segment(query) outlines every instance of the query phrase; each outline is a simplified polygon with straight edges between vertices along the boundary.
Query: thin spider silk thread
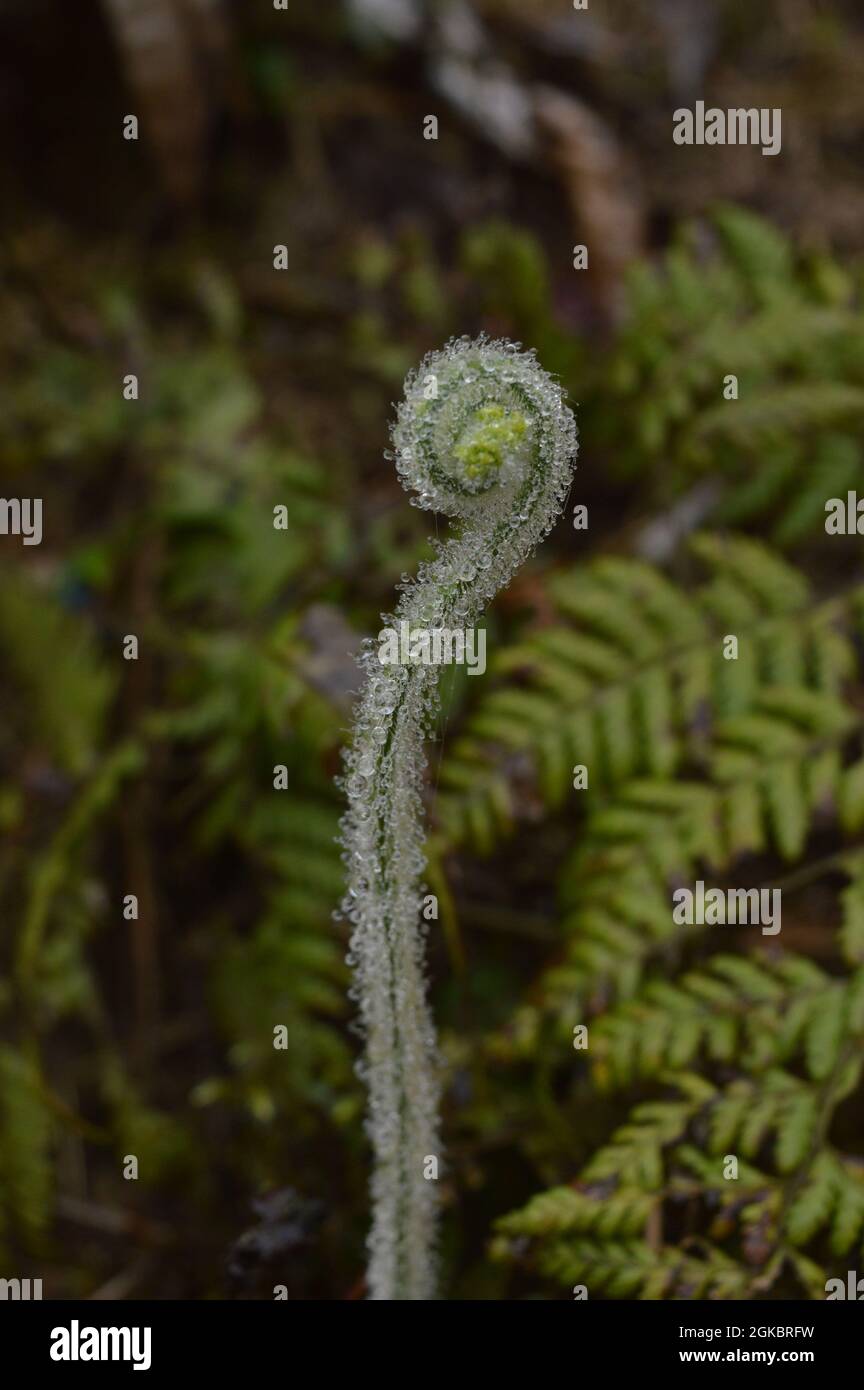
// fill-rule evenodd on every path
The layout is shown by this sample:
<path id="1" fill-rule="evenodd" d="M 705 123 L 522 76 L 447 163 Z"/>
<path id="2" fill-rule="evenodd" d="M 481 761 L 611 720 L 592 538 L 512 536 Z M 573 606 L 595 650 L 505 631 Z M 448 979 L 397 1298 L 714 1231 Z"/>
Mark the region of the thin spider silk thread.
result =
<path id="1" fill-rule="evenodd" d="M 360 659 L 365 681 L 345 759 L 344 785 L 348 806 L 341 825 L 347 889 L 341 908 L 353 926 L 348 954 L 366 1051 L 358 1067 L 368 1089 L 367 1130 L 374 1150 L 367 1284 L 371 1300 L 424 1300 L 436 1296 L 437 1184 L 424 1176 L 424 1160 L 441 1157 L 438 1120 L 440 1082 L 434 1028 L 426 997 L 422 877 L 425 867 L 422 791 L 427 764 L 425 745 L 439 710 L 438 672 L 433 664 L 382 665 L 376 643 L 367 638 Z M 576 425 L 561 388 L 518 343 L 456 338 L 409 373 L 392 432 L 396 469 L 414 505 L 455 518 L 450 537 L 433 541 L 434 557 L 420 566 L 416 579 L 404 575 L 395 615 L 381 615 L 384 627 L 463 630 L 472 627 L 551 527 L 568 492 L 577 448 Z"/>

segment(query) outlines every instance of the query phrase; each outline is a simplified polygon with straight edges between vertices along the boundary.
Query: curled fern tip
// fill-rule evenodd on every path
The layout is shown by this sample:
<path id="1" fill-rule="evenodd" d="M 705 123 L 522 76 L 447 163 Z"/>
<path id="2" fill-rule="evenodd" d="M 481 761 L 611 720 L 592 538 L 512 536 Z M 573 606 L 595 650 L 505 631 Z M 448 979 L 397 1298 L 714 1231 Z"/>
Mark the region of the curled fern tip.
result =
<path id="1" fill-rule="evenodd" d="M 426 998 L 423 950 L 424 841 L 422 803 L 425 744 L 438 710 L 437 667 L 433 664 L 383 664 L 371 639 L 360 658 L 365 675 L 352 741 L 345 754 L 345 789 L 349 800 L 341 831 L 348 889 L 342 907 L 353 926 L 349 951 L 366 1050 L 360 1069 L 370 1093 L 367 1126 L 374 1153 L 368 1290 L 372 1299 L 429 1299 L 435 1293 L 436 1180 L 441 1154 L 438 1126 L 439 1081 L 434 1029 Z M 560 386 L 516 343 L 455 338 L 409 374 L 392 433 L 397 472 L 416 505 L 454 518 L 453 535 L 435 545 L 435 556 L 404 582 L 396 613 L 383 621 L 451 630 L 472 626 L 550 528 L 564 503 L 576 454 L 576 425 Z"/>

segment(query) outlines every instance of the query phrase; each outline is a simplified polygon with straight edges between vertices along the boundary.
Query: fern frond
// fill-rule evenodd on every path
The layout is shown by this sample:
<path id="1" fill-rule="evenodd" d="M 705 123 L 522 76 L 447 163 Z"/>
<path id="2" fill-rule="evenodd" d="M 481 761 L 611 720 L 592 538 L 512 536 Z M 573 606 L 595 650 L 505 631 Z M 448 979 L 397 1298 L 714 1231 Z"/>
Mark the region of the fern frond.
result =
<path id="1" fill-rule="evenodd" d="M 830 261 L 828 274 L 814 275 L 785 238 L 758 216 L 736 207 L 719 207 L 708 222 L 710 249 L 706 256 L 705 228 L 687 227 L 657 267 L 637 266 L 629 285 L 629 312 L 611 363 L 603 362 L 602 407 L 592 425 L 620 469 L 653 481 L 659 506 L 706 472 L 720 482 L 717 520 L 735 524 L 767 516 L 775 542 L 787 544 L 823 527 L 825 498 L 843 493 L 819 490 L 824 484 L 853 486 L 862 466 L 858 425 L 864 406 L 864 332 L 855 296 L 855 280 Z M 724 400 L 722 385 L 730 372 L 739 378 L 739 397 Z M 834 441 L 830 455 L 822 452 L 814 474 L 814 455 L 826 432 Z M 620 409 L 609 410 L 610 383 Z"/>
<path id="2" fill-rule="evenodd" d="M 605 558 L 584 570 L 556 577 L 549 585 L 564 622 L 540 631 L 494 657 L 491 670 L 509 681 L 483 698 L 444 761 L 435 808 L 442 836 L 451 846 L 467 841 L 479 852 L 486 852 L 513 830 L 532 793 L 551 809 L 558 809 L 572 793 L 573 767 L 584 764 L 589 770 L 589 791 L 580 793 L 580 802 L 638 776 L 669 778 L 687 762 L 702 757 L 705 741 L 723 718 L 751 710 L 766 687 L 781 686 L 789 693 L 776 695 L 776 712 L 795 725 L 794 700 L 800 703 L 799 723 L 807 723 L 806 696 L 837 696 L 856 663 L 850 631 L 858 591 L 828 602 L 815 597 L 805 576 L 761 546 L 748 540 L 699 536 L 691 547 L 709 575 L 700 588 L 688 592 L 642 562 Z M 739 659 L 724 660 L 721 639 L 731 633 L 738 637 Z M 821 707 L 814 698 L 810 718 L 830 724 L 828 698 Z"/>
<path id="3" fill-rule="evenodd" d="M 754 1297 L 775 1282 L 787 1260 L 811 1296 L 824 1296 L 824 1272 L 809 1257 L 793 1253 L 822 1240 L 831 1256 L 846 1255 L 864 1233 L 864 1175 L 859 1164 L 818 1143 L 824 1119 L 857 1082 L 861 1067 L 857 1058 L 854 1077 L 839 1057 L 831 1077 L 808 1083 L 776 1066 L 755 1079 L 740 1077 L 720 1089 L 692 1072 L 666 1079 L 683 1098 L 638 1104 L 627 1122 L 593 1156 L 574 1185 L 538 1194 L 521 1210 L 499 1220 L 492 1252 L 504 1260 L 525 1258 L 524 1241 L 531 1241 L 530 1257 L 539 1270 L 560 1283 L 582 1282 L 613 1297 Z M 657 1236 L 681 1199 L 700 1200 L 713 1215 L 697 1244 L 707 1264 L 692 1266 L 687 1246 L 665 1247 Z M 744 1161 L 764 1153 L 774 1172 Z M 772 993 L 774 982 L 760 976 L 758 993 Z M 736 1156 L 734 1176 L 725 1167 Z"/>
<path id="4" fill-rule="evenodd" d="M 598 1082 L 604 1086 L 629 1086 L 639 1077 L 656 1077 L 668 1070 L 691 1067 L 705 1061 L 730 1064 L 739 1059 L 751 1072 L 788 1062 L 803 1049 L 810 1075 L 816 1078 L 827 1076 L 835 1063 L 846 1031 L 846 985 L 829 976 L 804 957 L 785 956 L 772 961 L 734 955 L 719 955 L 697 970 L 683 973 L 675 982 L 658 979 L 649 981 L 635 1000 L 627 1001 L 605 1015 L 591 1030 L 591 1063 Z"/>

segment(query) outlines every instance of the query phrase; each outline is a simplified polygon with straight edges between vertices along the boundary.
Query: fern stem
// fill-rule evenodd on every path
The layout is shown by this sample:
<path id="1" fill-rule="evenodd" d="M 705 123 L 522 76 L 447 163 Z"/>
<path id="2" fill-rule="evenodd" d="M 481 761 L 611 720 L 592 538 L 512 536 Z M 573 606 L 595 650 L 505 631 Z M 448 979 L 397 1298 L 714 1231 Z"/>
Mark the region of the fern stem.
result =
<path id="1" fill-rule="evenodd" d="M 369 1094 L 367 1126 L 374 1153 L 367 1287 L 372 1300 L 422 1300 L 435 1296 L 436 1183 L 424 1175 L 425 1160 L 441 1158 L 438 1124 L 439 1078 L 433 1022 L 426 999 L 422 908 L 425 861 L 422 802 L 425 744 L 438 710 L 438 673 L 434 664 L 383 665 L 370 638 L 360 658 L 366 679 L 345 764 L 346 813 L 341 827 L 348 886 L 342 908 L 353 924 L 349 955 L 366 1047 L 361 1069 Z M 387 628 L 463 630 L 472 626 L 553 524 L 569 486 L 576 449 L 576 424 L 559 387 L 519 345 L 482 339 L 452 341 L 409 374 L 393 431 L 396 466 L 404 486 L 416 492 L 413 504 L 458 518 L 457 528 L 413 580 L 404 576 L 396 614 L 382 619 Z"/>

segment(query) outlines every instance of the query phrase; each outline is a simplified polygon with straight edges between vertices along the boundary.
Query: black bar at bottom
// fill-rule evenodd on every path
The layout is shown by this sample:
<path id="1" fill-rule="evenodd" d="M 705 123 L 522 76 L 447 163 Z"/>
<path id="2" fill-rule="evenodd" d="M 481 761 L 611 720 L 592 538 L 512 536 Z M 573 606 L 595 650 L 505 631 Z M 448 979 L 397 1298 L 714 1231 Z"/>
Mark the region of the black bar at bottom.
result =
<path id="1" fill-rule="evenodd" d="M 683 1369 L 715 1365 L 761 1365 L 767 1372 L 798 1365 L 830 1374 L 856 1365 L 862 1330 L 862 1311 L 841 1302 L 591 1302 L 506 1304 L 506 1315 L 488 1304 L 428 1304 L 405 1325 L 406 1309 L 385 1311 L 350 1303 L 6 1301 L 0 1304 L 0 1340 L 5 1364 L 63 1379 L 73 1375 L 98 1376 L 100 1369 L 159 1380 L 167 1374 L 273 1375 L 279 1367 L 291 1378 L 311 1355 L 332 1369 L 333 1354 L 343 1347 L 349 1363 L 369 1369 L 387 1357 L 385 1338 L 393 1336 L 392 1354 L 410 1371 L 400 1347 L 404 1333 L 422 1338 L 417 1344 L 417 1366 L 427 1373 L 437 1356 L 450 1375 L 458 1368 L 457 1348 L 465 1338 L 493 1362 L 498 1351 L 511 1356 L 515 1337 L 523 1354 L 549 1356 L 548 1338 L 561 1334 L 567 1340 L 559 1344 L 574 1370 L 599 1362 L 608 1372 Z M 365 1358 L 365 1334 L 374 1339 L 374 1360 Z"/>

